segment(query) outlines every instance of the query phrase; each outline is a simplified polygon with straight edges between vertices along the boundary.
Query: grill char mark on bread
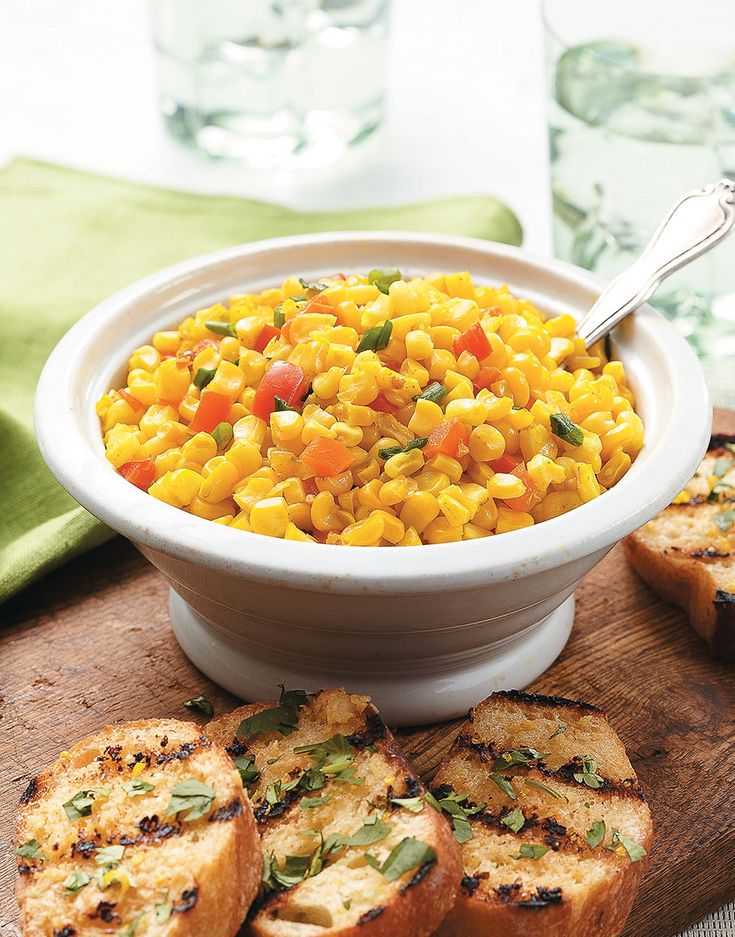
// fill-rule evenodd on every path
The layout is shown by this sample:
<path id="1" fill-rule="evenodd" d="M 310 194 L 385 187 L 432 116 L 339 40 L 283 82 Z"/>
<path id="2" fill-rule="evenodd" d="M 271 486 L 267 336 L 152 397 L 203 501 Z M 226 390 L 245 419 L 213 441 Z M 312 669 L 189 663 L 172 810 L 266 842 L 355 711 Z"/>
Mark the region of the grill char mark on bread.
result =
<path id="1" fill-rule="evenodd" d="M 386 937 L 410 933 L 412 937 L 429 937 L 453 902 L 461 877 L 460 851 L 446 819 L 426 804 L 418 814 L 391 803 L 389 799 L 423 797 L 425 789 L 407 762 L 377 711 L 366 697 L 347 694 L 344 690 L 328 690 L 311 696 L 299 710 L 297 724 L 293 733 L 262 732 L 245 739 L 236 735 L 242 721 L 276 705 L 272 702 L 247 706 L 211 722 L 206 731 L 210 738 L 242 756 L 253 758 L 261 776 L 250 785 L 264 850 L 282 868 L 286 856 L 311 854 L 320 841 L 306 830 L 319 829 L 325 839 L 331 835 L 353 836 L 372 815 L 390 828 L 388 834 L 369 845 L 341 847 L 324 857 L 324 869 L 288 888 L 263 886 L 248 915 L 247 935 L 256 937 Z M 350 784 L 326 775 L 324 785 L 313 791 L 298 784 L 280 797 L 276 805 L 269 804 L 266 795 L 280 781 L 282 786 L 299 778 L 317 763 L 310 753 L 293 751 L 340 736 L 349 750 Z M 392 882 L 367 863 L 365 852 L 371 852 L 381 864 L 393 848 L 409 836 L 434 849 L 435 859 L 410 868 Z M 327 802 L 312 807 L 309 802 L 327 796 Z"/>
<path id="2" fill-rule="evenodd" d="M 262 859 L 254 820 L 241 779 L 225 751 L 211 742 L 194 723 L 171 720 L 151 720 L 112 725 L 79 742 L 35 778 L 30 795 L 22 795 L 16 835 L 16 847 L 36 839 L 44 856 L 19 863 L 33 868 L 31 876 L 22 872 L 17 887 L 24 937 L 46 937 L 57 932 L 86 937 L 103 933 L 120 934 L 136 922 L 135 937 L 201 937 L 233 937 L 258 889 Z M 189 806 L 166 818 L 175 785 L 194 779 L 214 792 L 202 816 L 187 820 Z M 97 791 L 88 811 L 83 802 L 81 815 L 71 818 L 65 808 L 81 791 Z M 156 904 L 170 902 L 169 918 L 156 924 Z M 136 778 L 151 786 L 132 797 L 126 787 Z M 101 849 L 111 848 L 121 852 L 112 854 L 108 863 Z M 70 892 L 65 884 L 76 876 L 78 887 Z"/>
<path id="3" fill-rule="evenodd" d="M 730 660 L 735 659 L 735 522 L 723 530 L 717 526 L 718 515 L 735 508 L 735 487 L 713 490 L 713 484 L 735 485 L 735 453 L 727 446 L 735 446 L 735 436 L 716 435 L 712 437 L 708 451 L 697 473 L 686 487 L 688 502 L 671 505 L 624 541 L 626 558 L 644 582 L 664 599 L 679 605 L 687 612 L 692 629 L 705 640 L 715 655 Z M 725 473 L 719 476 L 712 474 L 717 461 L 725 459 Z M 727 460 L 733 460 L 733 467 L 727 468 Z"/>
<path id="4" fill-rule="evenodd" d="M 648 851 L 652 837 L 650 813 L 624 749 L 601 709 L 577 701 L 512 691 L 496 693 L 473 709 L 434 780 L 436 797 L 467 793 L 465 804 L 486 805 L 468 818 L 473 836 L 461 846 L 465 868 L 458 902 L 437 931 L 437 937 L 480 937 L 497 933 L 512 937 L 565 937 L 582 932 L 588 937 L 614 937 L 621 932 L 645 867 L 645 862 L 631 862 L 623 848 L 611 852 L 613 827 Z M 544 755 L 510 767 L 496 765 L 502 754 L 512 751 Z M 593 822 L 605 820 L 604 839 L 594 848 L 586 841 Z M 594 769 L 593 788 L 573 778 L 585 764 Z M 494 773 L 510 784 L 515 800 L 491 778 Z M 512 815 L 517 827 L 519 809 L 523 821 L 516 832 L 502 821 Z M 523 847 L 541 852 L 537 859 L 522 853 Z"/>

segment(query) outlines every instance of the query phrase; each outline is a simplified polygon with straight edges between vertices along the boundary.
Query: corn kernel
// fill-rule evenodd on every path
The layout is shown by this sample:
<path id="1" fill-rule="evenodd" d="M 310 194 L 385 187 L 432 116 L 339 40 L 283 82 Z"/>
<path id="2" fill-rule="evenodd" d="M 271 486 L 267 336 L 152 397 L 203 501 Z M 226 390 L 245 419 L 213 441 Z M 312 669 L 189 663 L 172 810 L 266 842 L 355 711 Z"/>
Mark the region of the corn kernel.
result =
<path id="1" fill-rule="evenodd" d="M 419 534 L 437 517 L 441 510 L 437 499 L 427 491 L 417 491 L 407 499 L 400 513 L 400 519 L 406 527 L 414 527 Z"/>
<path id="2" fill-rule="evenodd" d="M 285 499 L 278 497 L 273 498 L 266 498 L 256 503 L 251 509 L 249 519 L 251 529 L 254 533 L 258 533 L 278 538 L 283 538 L 290 521 L 287 505 Z"/>
<path id="3" fill-rule="evenodd" d="M 423 532 L 424 541 L 431 544 L 441 543 L 457 542 L 462 540 L 463 530 L 461 526 L 452 526 L 445 517 L 438 517 L 429 523 Z"/>
<path id="4" fill-rule="evenodd" d="M 498 534 L 521 529 L 532 526 L 534 523 L 533 515 L 501 507 L 498 510 L 498 518 L 495 530 Z"/>
<path id="5" fill-rule="evenodd" d="M 526 488 L 522 480 L 515 475 L 503 473 L 497 473 L 487 482 L 487 490 L 490 497 L 502 499 L 519 497 L 524 494 Z"/>
<path id="6" fill-rule="evenodd" d="M 403 452 L 389 458 L 384 465 L 384 472 L 391 478 L 395 478 L 400 475 L 409 476 L 420 470 L 425 465 L 425 459 L 420 449 L 413 449 L 407 452 Z"/>

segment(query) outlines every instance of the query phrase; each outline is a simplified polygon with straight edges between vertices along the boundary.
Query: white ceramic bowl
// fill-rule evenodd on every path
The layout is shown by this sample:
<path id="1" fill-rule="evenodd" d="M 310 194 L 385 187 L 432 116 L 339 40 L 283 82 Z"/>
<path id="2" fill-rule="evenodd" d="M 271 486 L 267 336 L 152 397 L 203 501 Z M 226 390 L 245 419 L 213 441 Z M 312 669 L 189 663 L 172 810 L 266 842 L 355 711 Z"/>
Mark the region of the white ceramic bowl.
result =
<path id="1" fill-rule="evenodd" d="M 613 347 L 626 366 L 646 428 L 646 445 L 630 471 L 614 489 L 568 514 L 531 528 L 477 541 L 406 548 L 355 548 L 277 540 L 216 525 L 151 498 L 121 478 L 105 459 L 94 403 L 108 388 L 124 381 L 129 353 L 159 329 L 171 327 L 193 311 L 238 292 L 273 286 L 293 272 L 312 279 L 336 270 L 351 271 L 391 265 L 413 273 L 469 269 L 477 282 L 508 283 L 513 292 L 528 297 L 551 315 L 567 310 L 579 318 L 595 298 L 600 286 L 588 274 L 566 264 L 478 240 L 395 233 L 338 233 L 279 239 L 237 247 L 180 263 L 130 286 L 97 306 L 66 334 L 48 360 L 38 386 L 34 413 L 40 450 L 59 481 L 84 507 L 131 540 L 171 583 L 171 616 L 176 636 L 190 659 L 214 680 L 245 699 L 270 698 L 277 683 L 310 689 L 337 684 L 372 695 L 392 724 L 420 723 L 457 716 L 494 689 L 527 685 L 549 666 L 566 643 L 573 619 L 573 593 L 578 581 L 623 537 L 653 517 L 680 490 L 696 468 L 710 438 L 710 407 L 701 369 L 689 346 L 651 309 L 644 310 L 618 328 Z"/>

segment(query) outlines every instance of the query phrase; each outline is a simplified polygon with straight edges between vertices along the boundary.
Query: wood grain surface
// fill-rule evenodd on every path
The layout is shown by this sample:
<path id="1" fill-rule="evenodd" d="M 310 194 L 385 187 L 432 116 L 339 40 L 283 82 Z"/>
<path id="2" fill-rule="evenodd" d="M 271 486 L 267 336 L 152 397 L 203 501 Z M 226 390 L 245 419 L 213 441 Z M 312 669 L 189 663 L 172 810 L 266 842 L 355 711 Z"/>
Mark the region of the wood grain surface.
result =
<path id="1" fill-rule="evenodd" d="M 571 640 L 559 660 L 533 687 L 537 691 L 580 698 L 602 706 L 625 743 L 649 798 L 656 828 L 656 839 L 649 870 L 627 926 L 626 937 L 670 937 L 735 896 L 735 669 L 713 658 L 677 608 L 660 602 L 633 574 L 617 547 L 584 581 L 577 593 L 577 616 Z M 119 538 L 59 570 L 0 609 L 0 765 L 0 935 L 19 934 L 13 892 L 15 869 L 11 840 L 17 802 L 30 777 L 72 742 L 112 721 L 154 716 L 191 718 L 182 701 L 202 692 L 211 699 L 218 714 L 237 702 L 206 679 L 186 659 L 173 638 L 167 618 L 167 585 L 130 545 Z M 453 737 L 456 723 L 399 733 L 407 752 L 425 778 L 431 777 Z M 735 413 L 717 412 L 716 430 L 735 433 Z"/>

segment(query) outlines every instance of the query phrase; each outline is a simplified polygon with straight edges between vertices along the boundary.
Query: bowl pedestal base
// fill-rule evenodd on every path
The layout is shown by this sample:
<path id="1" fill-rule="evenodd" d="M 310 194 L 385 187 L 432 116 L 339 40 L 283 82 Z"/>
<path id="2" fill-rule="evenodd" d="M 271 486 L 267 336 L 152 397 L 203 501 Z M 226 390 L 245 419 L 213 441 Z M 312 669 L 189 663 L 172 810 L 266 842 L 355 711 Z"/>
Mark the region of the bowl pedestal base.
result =
<path id="1" fill-rule="evenodd" d="M 277 684 L 308 690 L 341 686 L 352 692 L 370 695 L 389 725 L 418 725 L 464 716 L 469 708 L 496 690 L 526 687 L 551 665 L 567 643 L 574 618 L 574 595 L 570 596 L 553 612 L 512 638 L 489 645 L 470 655 L 451 655 L 442 660 L 433 659 L 431 672 L 423 672 L 419 664 L 388 662 L 361 671 L 352 666 L 341 667 L 338 660 L 315 656 L 310 660 L 281 657 L 278 651 L 240 635 L 225 631 L 199 614 L 172 589 L 169 608 L 174 633 L 188 659 L 212 680 L 242 699 L 249 701 L 273 699 L 277 694 Z"/>

